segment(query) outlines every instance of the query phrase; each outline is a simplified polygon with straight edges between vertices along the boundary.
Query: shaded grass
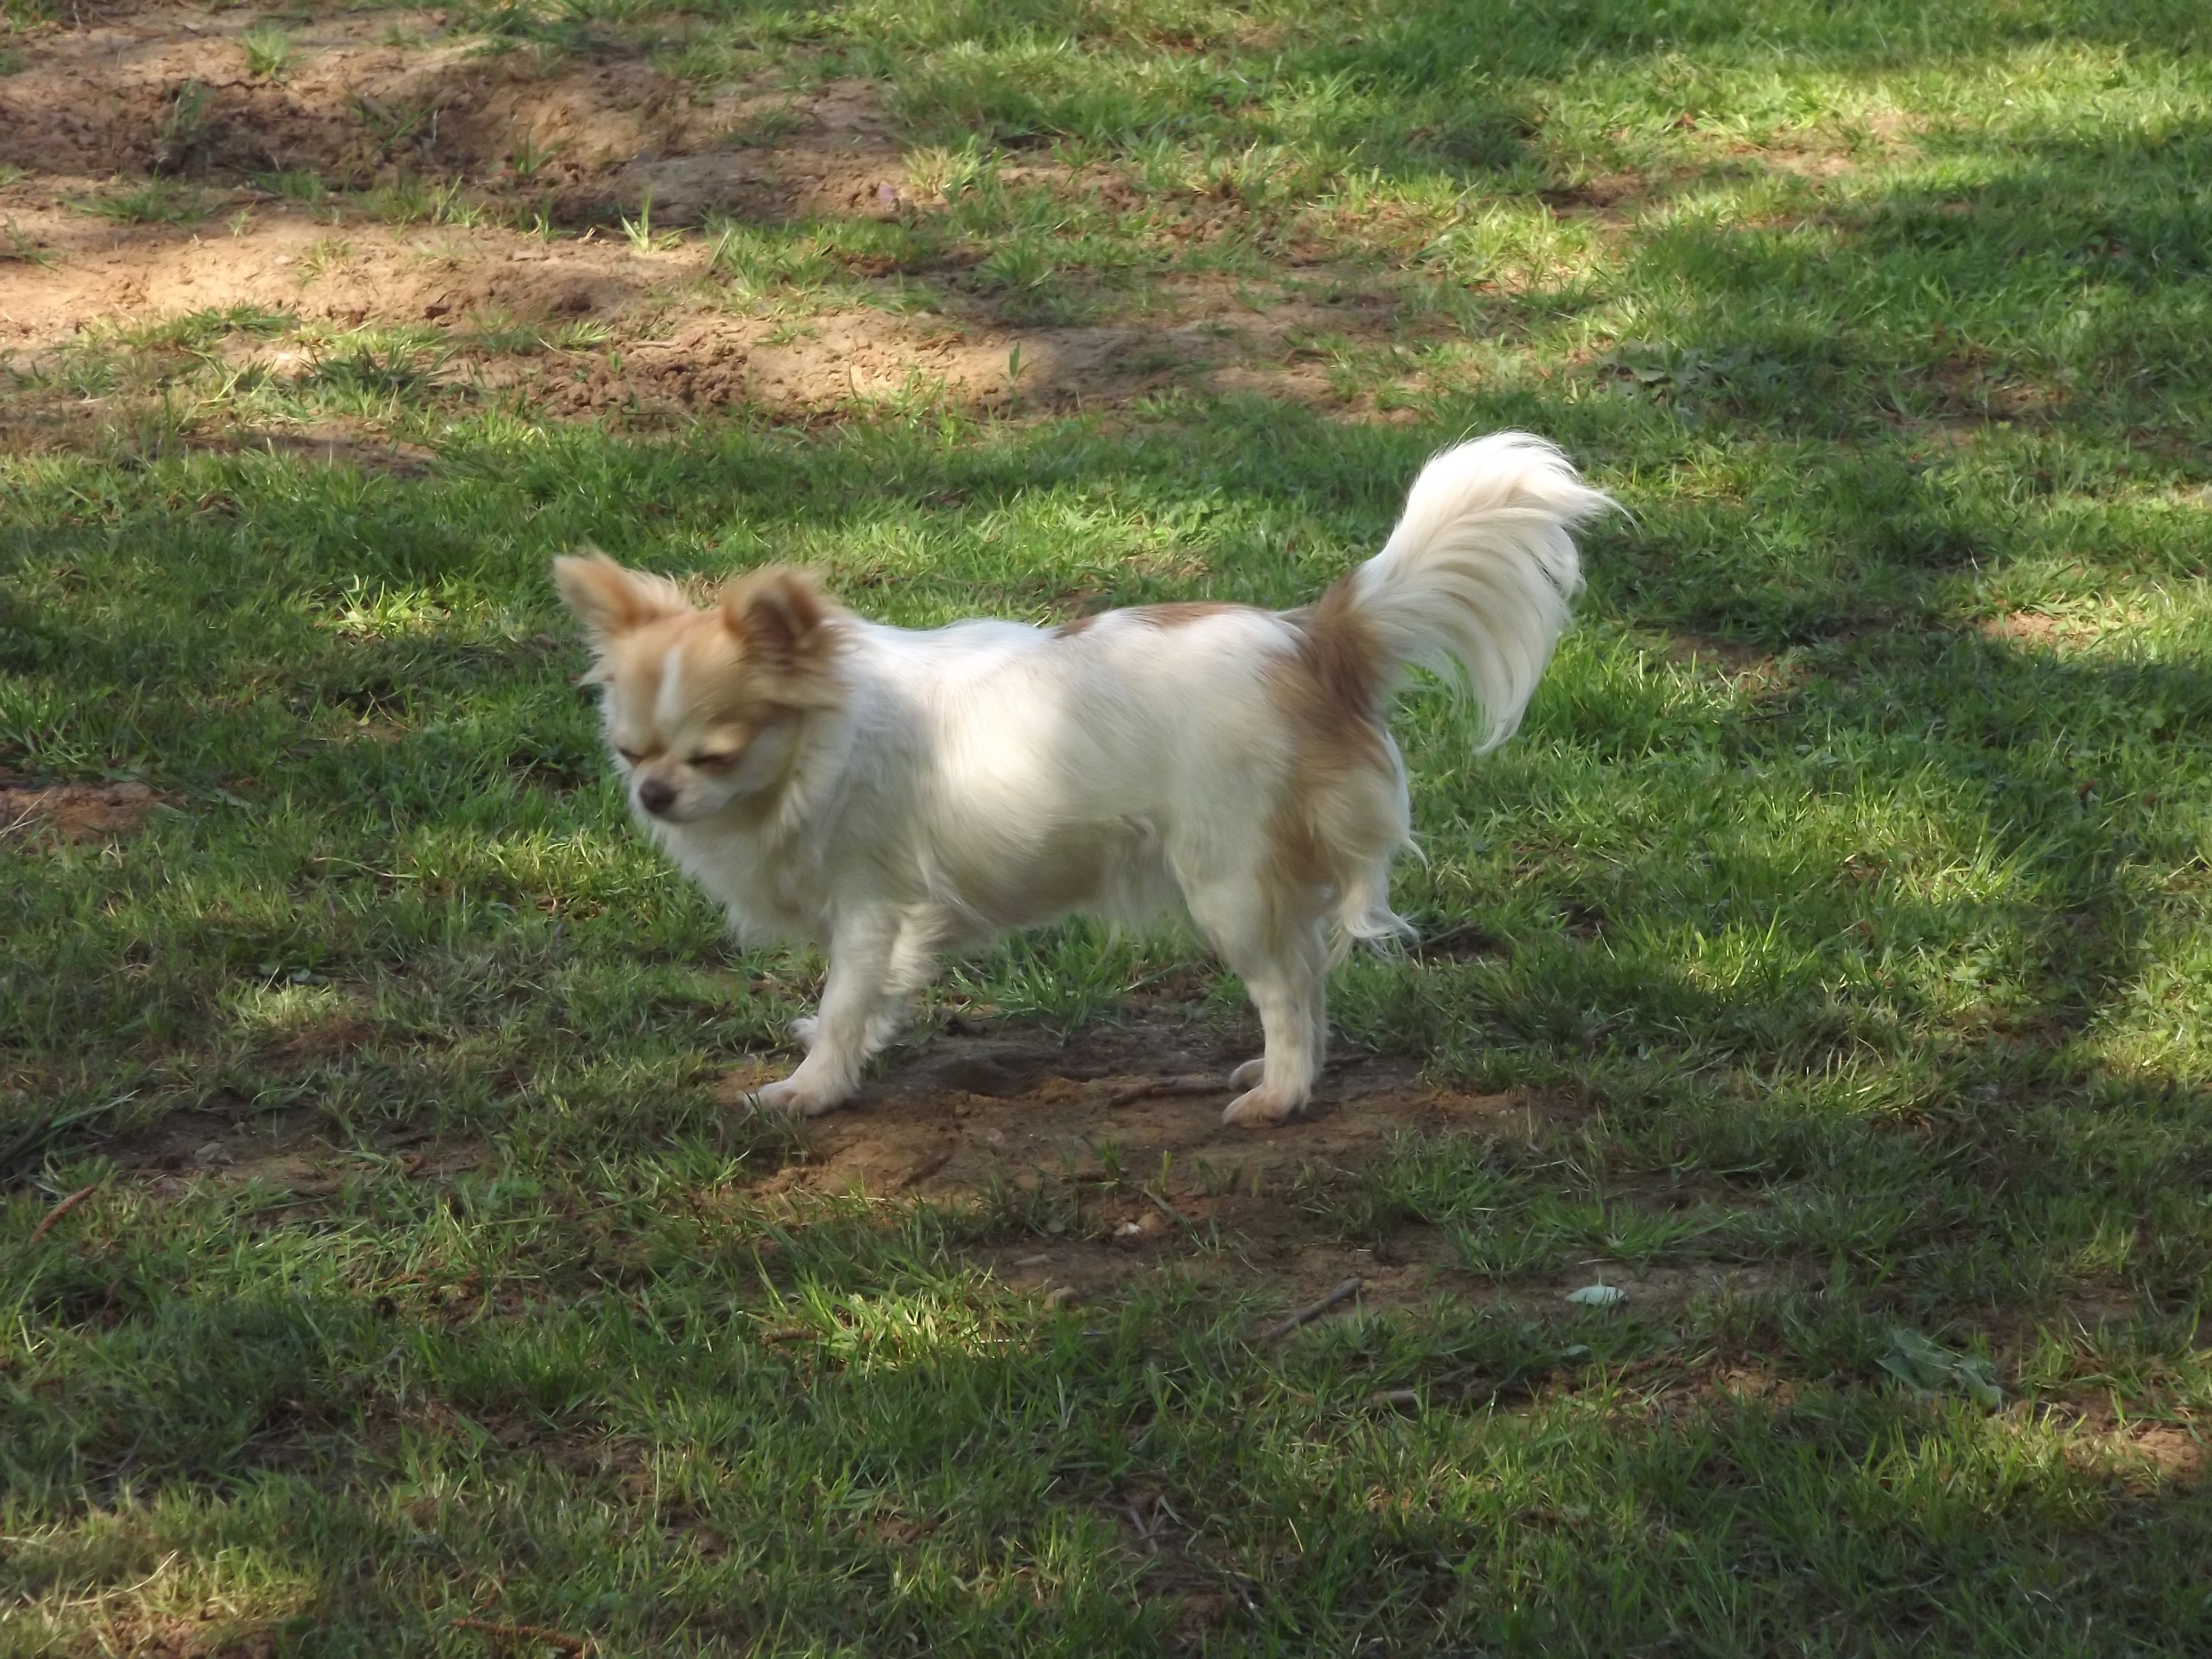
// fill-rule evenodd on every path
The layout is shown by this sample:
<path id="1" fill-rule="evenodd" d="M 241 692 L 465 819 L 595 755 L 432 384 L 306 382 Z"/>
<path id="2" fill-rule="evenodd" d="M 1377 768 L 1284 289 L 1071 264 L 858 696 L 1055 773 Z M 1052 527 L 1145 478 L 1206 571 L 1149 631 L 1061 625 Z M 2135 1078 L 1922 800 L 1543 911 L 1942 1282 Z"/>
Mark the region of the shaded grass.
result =
<path id="1" fill-rule="evenodd" d="M 40 781 L 143 776 L 179 804 L 125 842 L 0 853 L 0 1144 L 9 1154 L 0 1402 L 9 1651 L 198 1629 L 317 1650 L 472 1650 L 465 1612 L 592 1634 L 612 1650 L 1793 1652 L 2191 1652 L 2210 1512 L 2188 1458 L 2151 1465 L 2129 1425 L 2202 1425 L 2212 1131 L 2205 1096 L 2206 524 L 2203 20 L 2177 7 L 1753 8 L 1266 12 L 1181 5 L 507 9 L 474 24 L 578 52 L 629 40 L 708 78 L 743 67 L 888 75 L 933 207 L 907 221 L 718 228 L 717 271 L 737 306 L 973 301 L 1012 320 L 1110 315 L 1167 273 L 1387 287 L 1407 337 L 1332 346 L 1349 386 L 1397 383 L 1412 424 L 1363 424 L 1188 389 L 1086 419 L 985 422 L 938 406 L 786 426 L 753 410 L 676 433 L 558 424 L 474 388 L 437 330 L 338 330 L 258 311 L 149 319 L 86 338 L 23 384 L 170 411 L 168 437 L 0 461 L 0 768 Z M 974 1265 L 1043 1222 L 1029 1198 L 791 1206 L 753 1189 L 793 1151 L 790 1133 L 714 1103 L 723 1070 L 778 1046 L 815 965 L 731 947 L 709 909 L 625 828 L 544 562 L 580 542 L 679 574 L 802 559 L 869 614 L 910 624 L 1186 596 L 1296 604 L 1377 544 L 1422 456 L 1451 435 L 1513 424 L 1557 437 L 1632 511 L 1590 539 L 1590 601 L 1515 745 L 1472 768 L 1468 717 L 1425 692 L 1401 711 L 1425 854 L 1398 889 L 1427 933 L 1480 945 L 1346 967 L 1335 1004 L 1345 1037 L 1577 1109 L 1529 1142 L 1416 1141 L 1294 1192 L 1316 1238 L 1378 1243 L 1426 1229 L 1508 1300 L 1344 1320 L 1265 1353 L 1243 1340 L 1280 1286 L 1199 1252 L 1086 1314 L 1054 1312 Z M 947 981 L 939 1008 L 1070 1025 L 1189 961 L 1188 946 L 1072 927 L 1000 945 Z M 201 446 L 339 416 L 434 453 L 422 477 Z M 313 1171 L 142 1180 L 131 1134 L 314 1142 Z M 2005 1407 L 1910 1393 L 1881 1365 L 1901 1326 L 1993 1363 Z M 1758 1289 L 1585 1314 L 1555 1294 L 1580 1276 L 1723 1267 Z M 470 349 L 587 351 L 620 343 L 491 319 Z M 414 221 L 458 200 L 403 181 L 382 206 Z M 101 1193 L 31 1245 L 53 1199 L 96 1180 Z"/>

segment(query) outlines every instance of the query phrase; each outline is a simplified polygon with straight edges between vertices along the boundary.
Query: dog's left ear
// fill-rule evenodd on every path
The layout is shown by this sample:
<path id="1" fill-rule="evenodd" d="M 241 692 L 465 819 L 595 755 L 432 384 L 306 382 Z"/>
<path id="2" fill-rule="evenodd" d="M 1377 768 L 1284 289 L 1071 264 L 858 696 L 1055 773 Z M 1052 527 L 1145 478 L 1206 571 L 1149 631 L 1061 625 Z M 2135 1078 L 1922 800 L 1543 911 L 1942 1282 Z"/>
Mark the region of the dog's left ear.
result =
<path id="1" fill-rule="evenodd" d="M 785 566 L 766 566 L 733 579 L 723 591 L 719 607 L 726 624 L 754 653 L 788 665 L 811 654 L 822 642 L 818 637 L 832 608 L 812 573 Z"/>
<path id="2" fill-rule="evenodd" d="M 840 612 L 811 572 L 785 566 L 768 566 L 734 578 L 722 592 L 719 614 L 749 659 L 776 676 L 774 700 L 794 708 L 836 706 L 842 698 L 832 665 L 841 635 L 833 623 Z"/>
<path id="3" fill-rule="evenodd" d="M 666 578 L 629 570 L 600 553 L 563 556 L 553 560 L 553 577 L 564 601 L 600 645 L 649 622 L 690 609 L 681 590 Z"/>

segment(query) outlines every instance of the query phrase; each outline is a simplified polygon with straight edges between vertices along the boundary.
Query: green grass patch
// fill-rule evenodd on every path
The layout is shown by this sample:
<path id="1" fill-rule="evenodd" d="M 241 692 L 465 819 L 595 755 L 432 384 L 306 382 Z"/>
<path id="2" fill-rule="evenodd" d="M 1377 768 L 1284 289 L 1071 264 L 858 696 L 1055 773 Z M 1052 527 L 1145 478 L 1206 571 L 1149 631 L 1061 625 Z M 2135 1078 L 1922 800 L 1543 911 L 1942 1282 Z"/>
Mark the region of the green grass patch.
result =
<path id="1" fill-rule="evenodd" d="M 158 177 L 111 191 L 103 195 L 82 198 L 75 204 L 93 215 L 125 225 L 168 225 L 194 222 L 205 218 L 214 210 L 204 191 Z"/>
<path id="2" fill-rule="evenodd" d="M 133 319 L 17 370 L 10 389 L 106 420 L 79 444 L 0 458 L 0 789 L 150 787 L 164 805 L 126 836 L 0 839 L 1 1653 L 264 1640 L 281 1651 L 485 1651 L 472 1617 L 588 1636 L 608 1652 L 2193 1653 L 2206 1622 L 2208 1348 L 2212 675 L 2208 24 L 2180 3 L 1216 7 L 1180 0 L 669 9 L 599 1 L 454 14 L 484 40 L 580 55 L 641 52 L 708 90 L 741 76 L 880 80 L 923 203 L 883 217 L 715 225 L 712 280 L 791 326 L 851 303 L 978 307 L 1007 326 L 1139 317 L 1175 281 L 1345 313 L 1292 342 L 1373 420 L 1182 383 L 1104 412 L 987 420 L 927 398 L 802 423 L 742 406 L 688 427 L 562 423 L 472 377 L 480 356 L 613 357 L 600 323 L 354 328 L 254 308 Z M 1525 1133 L 1403 1139 L 1354 1170 L 1310 1169 L 1274 1194 L 1314 1250 L 1428 1249 L 1460 1294 L 1254 1342 L 1291 1289 L 1234 1236 L 1191 1234 L 1091 1308 L 1060 1309 L 986 1268 L 1019 1250 L 1115 1248 L 1079 1182 L 1006 1188 L 966 1205 L 776 1196 L 799 1136 L 717 1103 L 722 1075 L 780 1050 L 819 963 L 741 950 L 623 820 L 545 562 L 576 545 L 700 578 L 772 557 L 810 562 L 866 613 L 910 625 L 1186 597 L 1298 604 L 1379 544 L 1421 459 L 1457 435 L 1512 425 L 1557 438 L 1629 511 L 1589 538 L 1590 596 L 1518 739 L 1476 765 L 1468 716 L 1421 689 L 1400 710 L 1423 852 L 1397 890 L 1435 949 L 1347 963 L 1334 993 L 1340 1037 L 1540 1109 Z M 933 1015 L 1064 1031 L 1170 995 L 1196 1021 L 1234 1018 L 1237 990 L 1182 944 L 1071 924 L 978 953 L 939 988 Z M 287 451 L 276 437 L 336 422 L 421 462 Z M 439 219 L 433 187 L 399 178 L 377 200 L 401 223 Z M 424 111 L 363 103 L 364 143 L 401 144 Z M 178 223 L 185 188 L 157 179 L 135 219 Z M 1565 1300 L 1590 1281 L 1631 1287 L 1614 1310 Z"/>
<path id="3" fill-rule="evenodd" d="M 283 79 L 297 57 L 297 49 L 284 28 L 272 25 L 262 25 L 242 32 L 240 41 L 250 75 L 275 81 Z"/>

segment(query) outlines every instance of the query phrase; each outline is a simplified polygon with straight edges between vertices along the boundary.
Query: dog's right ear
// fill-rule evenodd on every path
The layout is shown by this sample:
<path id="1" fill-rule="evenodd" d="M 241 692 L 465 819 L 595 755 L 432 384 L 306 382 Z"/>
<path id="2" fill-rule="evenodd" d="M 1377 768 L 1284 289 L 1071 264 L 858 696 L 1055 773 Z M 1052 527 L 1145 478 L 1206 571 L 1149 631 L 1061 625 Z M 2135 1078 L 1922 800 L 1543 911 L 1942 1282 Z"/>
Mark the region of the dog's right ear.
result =
<path id="1" fill-rule="evenodd" d="M 604 555 L 595 552 L 586 556 L 562 556 L 553 561 L 553 577 L 565 603 L 590 632 L 595 643 L 602 644 L 651 621 L 690 609 L 682 591 L 665 578 L 629 570 Z"/>

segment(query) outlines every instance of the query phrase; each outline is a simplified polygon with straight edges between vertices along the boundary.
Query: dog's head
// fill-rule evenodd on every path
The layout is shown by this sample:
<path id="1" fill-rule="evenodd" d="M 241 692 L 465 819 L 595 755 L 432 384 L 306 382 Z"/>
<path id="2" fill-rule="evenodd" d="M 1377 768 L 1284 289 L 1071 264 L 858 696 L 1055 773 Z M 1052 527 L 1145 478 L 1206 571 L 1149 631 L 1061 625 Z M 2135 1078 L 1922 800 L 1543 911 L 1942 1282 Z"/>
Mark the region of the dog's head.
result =
<path id="1" fill-rule="evenodd" d="M 768 566 L 732 580 L 713 609 L 699 610 L 666 578 L 634 572 L 600 555 L 556 558 L 553 575 L 565 602 L 587 629 L 597 655 L 591 678 L 602 684 L 606 738 L 627 774 L 633 804 L 642 813 L 676 824 L 711 817 L 742 803 L 763 805 L 779 793 L 793 772 L 809 717 L 841 706 L 844 693 L 837 666 L 843 615 L 807 572 Z"/>

